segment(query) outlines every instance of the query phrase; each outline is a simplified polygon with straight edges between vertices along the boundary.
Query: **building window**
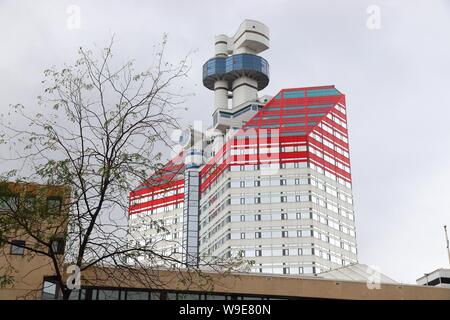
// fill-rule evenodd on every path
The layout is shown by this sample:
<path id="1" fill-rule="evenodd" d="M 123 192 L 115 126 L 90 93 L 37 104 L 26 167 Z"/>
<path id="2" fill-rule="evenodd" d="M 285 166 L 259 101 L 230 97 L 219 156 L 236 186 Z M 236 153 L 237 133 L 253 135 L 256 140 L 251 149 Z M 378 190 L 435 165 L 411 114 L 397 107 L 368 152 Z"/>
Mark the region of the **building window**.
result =
<path id="1" fill-rule="evenodd" d="M 280 199 L 282 203 L 288 202 L 287 201 L 287 197 L 285 196 L 281 196 Z"/>
<path id="2" fill-rule="evenodd" d="M 24 251 L 25 241 L 23 240 L 12 240 L 11 243 L 12 241 L 10 252 L 11 255 L 24 255 Z"/>
<path id="3" fill-rule="evenodd" d="M 288 236 L 288 231 L 282 231 L 282 233 L 281 233 L 283 238 L 287 238 Z"/>
<path id="4" fill-rule="evenodd" d="M 255 256 L 259 256 L 257 257 L 262 256 L 262 250 L 256 250 L 255 252 Z"/>
<path id="5" fill-rule="evenodd" d="M 254 182 L 254 186 L 257 187 L 261 186 L 260 185 L 260 181 L 259 180 L 255 180 Z"/>
<path id="6" fill-rule="evenodd" d="M 255 217 L 255 221 L 261 221 L 261 215 L 260 214 L 256 214 Z"/>
<path id="7" fill-rule="evenodd" d="M 241 198 L 240 200 L 240 204 L 245 204 L 245 198 Z"/>
<path id="8" fill-rule="evenodd" d="M 240 187 L 243 188 L 245 187 L 245 181 L 240 181 Z"/>
<path id="9" fill-rule="evenodd" d="M 18 199 L 17 195 L 1 195 L 0 198 L 0 212 L 3 211 L 16 211 L 18 207 Z"/>
<path id="10" fill-rule="evenodd" d="M 304 272 L 304 271 L 303 267 L 299 267 L 299 274 L 303 274 Z"/>
<path id="11" fill-rule="evenodd" d="M 283 274 L 290 274 L 290 268 L 288 267 L 284 267 L 283 270 Z"/>
<path id="12" fill-rule="evenodd" d="M 285 256 L 289 256 L 289 249 L 283 249 L 282 251 L 282 255 Z"/>
<path id="13" fill-rule="evenodd" d="M 36 197 L 34 196 L 26 196 L 24 200 L 24 206 L 25 210 L 32 212 L 34 212 L 36 208 Z"/>
<path id="14" fill-rule="evenodd" d="M 287 213 L 281 213 L 281 220 L 287 220 L 287 217 L 288 219 Z"/>
<path id="15" fill-rule="evenodd" d="M 255 238 L 259 239 L 260 237 L 261 239 L 261 232 L 255 232 Z"/>
<path id="16" fill-rule="evenodd" d="M 240 234 L 241 239 L 245 239 L 245 233 L 241 233 L 241 236 Z"/>
<path id="17" fill-rule="evenodd" d="M 65 244 L 63 239 L 53 239 L 51 243 L 51 252 L 48 253 L 59 254 L 64 254 Z"/>
<path id="18" fill-rule="evenodd" d="M 245 215 L 241 215 L 240 217 L 240 221 L 243 222 L 245 221 Z"/>
<path id="19" fill-rule="evenodd" d="M 261 202 L 261 198 L 259 197 L 255 197 L 254 200 L 255 205 L 256 204 L 260 204 Z"/>
<path id="20" fill-rule="evenodd" d="M 55 214 L 60 212 L 61 208 L 61 198 L 56 197 L 54 198 L 48 198 L 47 201 L 47 209 L 49 213 Z"/>

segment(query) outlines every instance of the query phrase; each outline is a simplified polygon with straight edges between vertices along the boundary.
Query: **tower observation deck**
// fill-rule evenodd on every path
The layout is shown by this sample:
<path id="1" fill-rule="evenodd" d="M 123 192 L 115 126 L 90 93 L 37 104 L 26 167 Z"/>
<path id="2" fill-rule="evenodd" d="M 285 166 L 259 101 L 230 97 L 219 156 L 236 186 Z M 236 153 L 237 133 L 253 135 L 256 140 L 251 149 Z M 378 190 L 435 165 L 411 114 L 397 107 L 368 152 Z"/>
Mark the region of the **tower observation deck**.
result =
<path id="1" fill-rule="evenodd" d="M 238 111 L 239 108 L 247 105 L 258 100 L 257 93 L 268 85 L 269 81 L 269 66 L 268 61 L 257 55 L 269 48 L 269 28 L 261 22 L 250 20 L 245 20 L 240 26 L 234 36 L 230 37 L 223 34 L 215 36 L 215 56 L 207 61 L 203 66 L 203 83 L 206 88 L 214 91 L 214 114 L 221 110 L 229 110 L 228 104 L 228 100 L 232 98 L 232 103 L 231 112 Z"/>

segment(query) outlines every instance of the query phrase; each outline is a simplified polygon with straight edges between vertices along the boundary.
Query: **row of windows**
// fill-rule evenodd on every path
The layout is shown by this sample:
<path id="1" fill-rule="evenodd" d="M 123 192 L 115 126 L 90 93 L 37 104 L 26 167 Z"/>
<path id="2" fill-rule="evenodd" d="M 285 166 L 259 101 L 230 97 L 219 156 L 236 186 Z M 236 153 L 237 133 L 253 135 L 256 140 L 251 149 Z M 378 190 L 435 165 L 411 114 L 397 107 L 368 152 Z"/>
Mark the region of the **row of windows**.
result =
<path id="1" fill-rule="evenodd" d="M 256 214 L 251 212 L 246 214 L 233 214 L 229 215 L 217 223 L 207 231 L 204 231 L 202 236 L 202 243 L 204 243 L 222 229 L 230 222 L 244 222 L 267 221 L 294 220 L 312 219 L 335 230 L 351 236 L 352 237 L 356 237 L 354 227 L 321 212 L 314 211 L 314 209 L 310 211 L 296 212 L 274 212 L 264 213 L 260 212 Z M 330 243 L 340 247 L 340 243 L 337 239 L 336 242 L 331 241 Z M 290 237 L 294 237 L 296 230 L 290 231 L 291 233 Z M 202 226 L 205 227 L 206 223 Z M 295 228 L 301 227 L 300 225 Z"/>
<path id="2" fill-rule="evenodd" d="M 11 241 L 10 250 L 10 255 L 20 256 L 24 256 L 25 252 L 27 245 L 25 240 L 13 240 Z M 54 239 L 52 241 L 48 251 L 50 252 L 48 253 L 59 254 L 63 254 L 64 250 L 65 244 L 63 239 Z"/>
<path id="3" fill-rule="evenodd" d="M 129 215 L 129 219 L 132 220 L 137 218 L 139 214 L 143 215 L 152 214 L 158 214 L 172 211 L 178 209 L 183 208 L 184 206 L 183 202 L 173 203 L 178 201 L 180 200 L 174 200 L 170 202 L 165 204 L 161 204 L 159 208 L 149 209 L 145 211 L 138 213 L 133 213 Z"/>
<path id="4" fill-rule="evenodd" d="M 267 194 L 263 194 L 260 196 L 248 196 L 244 197 L 240 196 L 232 196 L 230 202 L 231 205 L 239 204 L 243 205 L 246 204 L 271 204 L 299 202 L 304 202 L 311 201 L 311 197 L 307 194 L 303 195 L 282 195 L 275 193 L 269 193 Z"/>
<path id="5" fill-rule="evenodd" d="M 256 204 L 274 201 L 276 203 L 287 202 L 288 200 L 303 201 L 310 201 L 328 209 L 335 213 L 347 218 L 352 221 L 354 220 L 352 211 L 343 207 L 336 202 L 318 195 L 313 195 L 305 194 L 302 200 L 302 195 L 287 195 L 282 197 L 279 193 L 278 195 L 271 196 L 255 197 L 254 195 L 245 197 L 237 196 L 232 197 L 231 201 L 227 199 L 223 201 L 227 204 L 239 204 L 252 203 L 256 203 Z M 325 190 L 334 196 L 339 195 L 339 199 L 343 201 L 347 201 L 350 205 L 352 202 L 351 196 L 341 191 L 337 194 L 336 189 L 314 178 L 315 179 L 310 179 L 312 185 L 318 186 L 320 190 Z M 249 184 L 248 187 L 252 184 L 257 185 L 261 182 L 257 180 L 243 180 L 231 179 L 231 185 L 239 186 Z M 217 215 L 213 213 L 202 218 L 202 229 Z M 271 213 L 267 214 L 259 214 L 255 215 L 255 221 L 272 219 Z M 329 225 L 342 231 L 338 221 L 337 221 Z M 299 179 L 299 183 L 307 183 L 308 179 Z M 298 220 L 301 216 L 300 212 L 295 213 Z M 207 212 L 206 204 L 201 211 L 203 212 Z M 285 214 L 281 216 L 281 219 L 289 217 Z M 304 213 L 308 215 L 303 218 L 309 218 L 309 213 Z M 281 185 L 283 180 L 277 180 Z M 228 187 L 229 183 L 227 183 L 223 188 Z M 216 231 L 221 228 L 215 226 Z M 328 220 L 322 223 L 328 224 Z M 269 180 L 263 180 L 267 183 Z M 248 216 L 247 219 L 251 219 Z"/>
<path id="6" fill-rule="evenodd" d="M 312 147 L 309 148 L 309 149 L 311 153 L 333 165 L 347 172 L 348 173 L 350 173 L 350 167 L 331 157 L 325 153 L 322 152 Z"/>
<path id="7" fill-rule="evenodd" d="M 257 239 L 271 239 L 290 238 L 309 237 L 319 239 L 334 246 L 353 253 L 356 254 L 356 247 L 354 242 L 343 239 L 334 234 L 332 234 L 327 231 L 322 230 L 313 226 L 313 230 L 309 229 L 305 229 L 305 226 L 296 226 L 296 227 L 289 228 L 292 230 L 282 228 L 281 230 L 273 227 L 253 229 L 253 231 L 249 231 L 243 232 L 238 230 L 225 233 L 225 234 L 208 247 L 207 251 L 209 255 L 213 252 L 221 247 L 228 240 L 241 240 L 248 239 L 252 240 Z M 207 244 L 209 237 L 205 235 L 201 237 L 201 244 L 203 245 Z M 328 247 L 325 251 L 330 252 L 335 252 Z M 335 255 L 340 255 L 336 251 Z"/>
<path id="8" fill-rule="evenodd" d="M 222 118 L 236 118 L 245 113 L 251 110 L 255 110 L 254 111 L 258 110 L 258 106 L 256 105 L 250 105 L 242 109 L 235 113 L 232 113 L 220 111 L 219 113 Z"/>
<path id="9" fill-rule="evenodd" d="M 348 144 L 348 139 L 345 135 L 338 131 L 339 130 L 334 129 L 328 125 L 321 122 L 318 126 L 326 132 L 334 136 L 345 143 Z"/>
<path id="10" fill-rule="evenodd" d="M 336 109 L 345 115 L 346 114 L 346 110 L 345 109 L 342 105 L 338 104 L 335 106 Z"/>
<path id="11" fill-rule="evenodd" d="M 255 267 L 257 268 L 252 268 L 252 272 L 256 273 L 260 273 L 281 274 L 311 274 L 320 273 L 322 269 L 315 267 L 265 267 L 263 268 L 259 267 Z"/>
<path id="12" fill-rule="evenodd" d="M 347 125 L 345 121 L 336 116 L 331 113 L 330 112 L 327 116 L 327 118 L 339 125 L 346 129 L 347 127 Z"/>
<path id="13" fill-rule="evenodd" d="M 184 186 L 180 186 L 182 187 L 169 188 L 160 190 L 153 192 L 141 197 L 133 199 L 130 202 L 131 205 L 134 205 L 148 202 L 150 201 L 162 199 L 168 197 L 179 194 L 182 194 L 184 191 Z"/>
<path id="14" fill-rule="evenodd" d="M 349 158 L 349 152 L 346 150 L 337 145 L 336 145 L 332 142 L 324 137 L 321 136 L 315 133 L 311 133 L 310 136 L 314 139 L 320 143 L 322 143 L 326 146 L 344 156 L 347 158 Z"/>
<path id="15" fill-rule="evenodd" d="M 35 211 L 37 207 L 37 200 L 36 196 L 26 196 L 22 199 L 20 199 L 19 195 L 0 195 L 0 212 L 5 211 L 12 211 L 14 212 L 20 209 L 20 208 L 31 212 Z M 59 213 L 61 210 L 62 201 L 60 197 L 50 197 L 46 199 L 46 210 L 50 213 Z"/>
<path id="16" fill-rule="evenodd" d="M 299 230 L 289 231 L 285 231 L 267 231 L 245 232 L 231 232 L 230 238 L 231 240 L 242 239 L 265 239 L 282 238 L 305 237 L 313 237 L 313 230 Z"/>
<path id="17" fill-rule="evenodd" d="M 285 99 L 299 98 L 310 97 L 333 96 L 337 96 L 342 94 L 336 89 L 334 88 L 325 88 L 323 89 L 306 89 L 291 91 L 285 91 L 281 93 Z M 277 94 L 276 99 L 280 99 L 282 95 L 278 95 Z"/>
<path id="18" fill-rule="evenodd" d="M 272 179 L 268 178 L 268 179 L 261 178 L 259 179 L 248 179 L 244 180 L 232 179 L 231 182 L 231 188 L 259 187 L 279 186 L 300 185 L 305 185 L 309 184 L 308 178 L 297 178 L 279 179 L 281 178 L 276 179 L 272 178 Z"/>
<path id="19" fill-rule="evenodd" d="M 206 293 L 164 291 L 137 290 L 126 289 L 107 289 L 99 288 L 95 289 L 89 288 L 83 288 L 79 290 L 73 290 L 69 298 L 71 300 L 285 300 L 289 299 L 285 297 L 267 296 L 246 296 L 234 294 Z M 45 282 L 43 288 L 43 299 L 58 299 L 62 296 L 56 292 L 56 285 L 53 283 Z"/>
<path id="20" fill-rule="evenodd" d="M 323 259 L 337 265 L 342 265 L 342 266 L 357 262 L 357 260 L 351 257 L 342 255 L 341 253 L 318 246 L 290 247 L 289 248 L 282 246 L 261 246 L 254 248 L 250 248 L 246 247 L 239 250 L 239 256 L 246 258 L 249 258 L 255 262 L 254 266 L 259 266 L 259 268 L 271 268 L 269 269 L 283 267 L 291 268 L 305 267 L 313 265 L 319 265 L 324 269 L 329 269 L 316 261 L 311 261 L 316 257 Z M 300 256 L 304 257 L 299 262 L 298 259 L 288 259 L 284 262 L 278 258 L 276 263 L 259 263 L 257 262 L 262 261 L 257 258 L 272 257 L 290 257 Z M 221 255 L 224 259 L 231 258 L 233 255 L 231 251 L 235 252 L 237 251 L 228 249 Z M 205 251 L 202 255 L 203 258 L 207 258 L 211 253 Z M 257 270 L 253 269 L 253 272 L 260 272 Z"/>
<path id="21" fill-rule="evenodd" d="M 311 162 L 307 164 L 309 164 L 309 168 L 310 168 L 321 174 L 325 175 L 328 178 L 332 180 L 336 181 L 349 189 L 351 189 L 351 183 L 348 181 L 339 176 L 338 176 L 331 172 L 327 170 L 325 170 L 319 165 L 318 165 Z"/>
<path id="22" fill-rule="evenodd" d="M 344 223 L 325 214 L 316 212 L 314 209 L 310 211 L 288 213 L 284 212 L 275 212 L 263 214 L 264 213 L 250 214 L 241 214 L 239 215 L 233 214 L 229 216 L 229 219 L 224 219 L 224 221 L 231 222 L 244 222 L 267 221 L 294 220 L 312 219 L 330 227 L 338 231 L 342 232 L 351 236 L 355 238 L 355 232 L 353 228 L 344 224 Z M 214 228 L 212 232 L 209 233 L 209 237 L 210 236 L 220 229 Z"/>

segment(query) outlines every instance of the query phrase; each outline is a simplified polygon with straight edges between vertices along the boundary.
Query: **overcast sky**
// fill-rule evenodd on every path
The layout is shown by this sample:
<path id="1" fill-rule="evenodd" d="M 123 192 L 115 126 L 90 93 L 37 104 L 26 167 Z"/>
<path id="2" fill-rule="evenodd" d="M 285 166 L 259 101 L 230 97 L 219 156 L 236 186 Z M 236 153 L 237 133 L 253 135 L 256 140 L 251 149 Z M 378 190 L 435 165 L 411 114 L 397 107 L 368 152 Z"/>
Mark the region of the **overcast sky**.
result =
<path id="1" fill-rule="evenodd" d="M 44 68 L 74 62 L 77 47 L 105 46 L 113 33 L 116 38 L 114 50 L 117 59 L 135 59 L 138 66 L 150 64 L 152 49 L 164 32 L 169 34 L 168 57 L 175 61 L 190 51 L 195 51 L 192 56 L 192 69 L 186 90 L 196 94 L 187 103 L 190 112 L 181 115 L 188 123 L 199 119 L 209 124 L 213 100 L 212 93 L 201 85 L 201 66 L 214 52 L 214 35 L 221 33 L 233 35 L 244 18 L 260 20 L 270 28 L 271 48 L 262 54 L 270 63 L 271 84 L 260 94 L 274 95 L 283 88 L 334 84 L 347 98 L 354 196 L 356 209 L 358 250 L 360 262 L 379 267 L 382 272 L 399 281 L 412 283 L 425 273 L 448 265 L 443 228 L 450 220 L 450 0 L 364 1 L 360 0 L 296 1 L 170 1 L 16 1 L 0 0 L 0 110 L 4 111 L 9 104 L 20 102 L 28 106 L 34 106 L 41 89 Z M 380 29 L 368 29 L 367 21 L 371 16 L 366 12 L 371 4 L 380 9 Z M 80 8 L 80 29 L 71 29 L 73 25 L 67 10 L 71 4 Z"/>

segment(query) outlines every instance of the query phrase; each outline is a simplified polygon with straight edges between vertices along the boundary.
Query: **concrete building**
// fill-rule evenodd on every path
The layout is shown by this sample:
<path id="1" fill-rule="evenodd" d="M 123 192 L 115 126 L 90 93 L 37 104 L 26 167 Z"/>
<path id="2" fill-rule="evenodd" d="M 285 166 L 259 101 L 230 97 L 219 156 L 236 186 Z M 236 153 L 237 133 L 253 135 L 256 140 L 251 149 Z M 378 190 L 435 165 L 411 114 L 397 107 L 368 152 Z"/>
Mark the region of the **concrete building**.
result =
<path id="1" fill-rule="evenodd" d="M 46 241 L 52 248 L 55 258 L 60 260 L 59 264 L 63 264 L 65 239 L 67 226 L 67 215 L 62 211 L 64 201 L 70 196 L 69 191 L 64 186 L 47 186 L 37 184 L 0 182 L 0 189 L 0 249 L 0 279 L 8 280 L 0 287 L 0 300 L 33 299 L 40 299 L 43 291 L 43 278 L 47 276 L 53 276 L 55 272 L 51 257 L 33 252 L 26 248 L 34 248 L 38 250 L 49 248 L 44 246 L 38 241 Z M 19 221 L 24 225 L 23 229 L 17 227 L 18 220 L 10 218 L 10 214 L 26 214 L 36 212 L 32 219 L 28 216 Z M 25 232 L 25 226 L 30 230 Z"/>
<path id="2" fill-rule="evenodd" d="M 445 269 L 441 268 L 434 271 L 430 273 L 428 273 L 416 280 L 416 281 L 418 285 L 430 286 L 446 288 L 450 288 L 450 269 Z"/>
<path id="3" fill-rule="evenodd" d="M 283 89 L 273 97 L 258 97 L 258 92 L 269 84 L 269 63 L 258 54 L 269 48 L 269 28 L 262 23 L 245 19 L 234 36 L 218 35 L 215 40 L 215 56 L 207 61 L 203 67 L 203 82 L 205 87 L 215 92 L 212 113 L 212 126 L 205 130 L 194 128 L 183 143 L 184 151 L 151 176 L 148 181 L 131 192 L 129 210 L 130 244 L 157 242 L 162 253 L 175 255 L 186 264 L 195 265 L 243 256 L 245 260 L 253 262 L 249 267 L 252 272 L 283 274 L 315 274 L 358 262 L 352 189 L 345 95 L 332 85 Z M 156 220 L 163 223 L 167 232 L 163 232 L 152 226 Z"/>
<path id="4" fill-rule="evenodd" d="M 389 281 L 384 282 L 385 276 L 380 277 L 381 281 L 378 287 L 372 287 L 369 280 L 360 275 L 361 270 L 367 271 L 366 266 L 355 265 L 341 268 L 338 275 L 332 277 L 312 276 L 236 273 L 231 274 L 217 273 L 190 273 L 182 271 L 154 270 L 151 274 L 159 277 L 163 286 L 149 286 L 148 273 L 143 270 L 141 278 L 134 273 L 133 277 L 128 276 L 129 269 L 124 271 L 117 267 L 107 268 L 92 267 L 83 272 L 81 282 L 81 289 L 72 292 L 71 299 L 90 300 L 287 300 L 308 299 L 375 300 L 450 300 L 450 289 L 401 284 Z M 53 296 L 47 294 L 47 298 L 58 298 L 55 291 Z M 359 274 L 357 281 L 353 279 L 355 272 Z M 45 287 L 50 287 L 48 282 Z"/>

